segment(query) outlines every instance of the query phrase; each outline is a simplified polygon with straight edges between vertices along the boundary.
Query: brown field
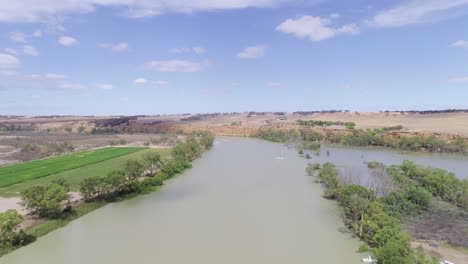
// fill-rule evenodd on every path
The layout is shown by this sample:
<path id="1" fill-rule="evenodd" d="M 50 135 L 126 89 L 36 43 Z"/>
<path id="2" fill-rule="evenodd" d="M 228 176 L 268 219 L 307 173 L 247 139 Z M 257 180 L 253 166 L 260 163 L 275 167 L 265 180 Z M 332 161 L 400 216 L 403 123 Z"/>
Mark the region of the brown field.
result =
<path id="1" fill-rule="evenodd" d="M 297 120 L 317 120 L 332 121 L 355 122 L 358 128 L 367 129 L 372 129 L 400 125 L 404 127 L 404 131 L 415 133 L 434 133 L 462 135 L 468 138 L 468 113 L 459 112 L 451 113 L 437 113 L 431 114 L 409 113 L 392 112 L 384 113 L 349 113 L 318 113 L 307 115 L 302 115 L 289 113 L 285 114 L 286 120 L 276 120 L 280 116 L 269 113 L 262 115 L 253 115 L 249 118 L 247 113 L 231 114 L 225 115 L 221 114 L 201 118 L 201 120 L 187 121 L 181 121 L 179 119 L 190 116 L 184 115 L 158 116 L 140 117 L 131 123 L 131 126 L 141 127 L 146 126 L 155 121 L 161 122 L 160 126 L 172 126 L 184 128 L 212 128 L 231 127 L 235 126 L 244 129 L 257 129 L 269 125 L 292 124 Z M 11 124 L 20 125 L 33 125 L 39 130 L 62 130 L 67 127 L 75 129 L 81 125 L 90 128 L 94 127 L 93 120 L 101 120 L 118 117 L 8 117 L 0 117 L 0 124 L 7 125 Z"/>

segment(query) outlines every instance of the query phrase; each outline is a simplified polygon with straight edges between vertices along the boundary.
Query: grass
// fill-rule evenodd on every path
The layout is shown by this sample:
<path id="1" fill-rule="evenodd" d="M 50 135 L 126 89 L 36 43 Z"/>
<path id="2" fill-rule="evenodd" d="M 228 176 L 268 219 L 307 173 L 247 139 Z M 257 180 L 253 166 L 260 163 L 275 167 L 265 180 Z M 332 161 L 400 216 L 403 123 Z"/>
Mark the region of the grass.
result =
<path id="1" fill-rule="evenodd" d="M 52 231 L 65 226 L 72 221 L 82 216 L 103 206 L 109 203 L 101 200 L 97 202 L 86 203 L 78 207 L 74 208 L 72 212 L 59 219 L 52 219 L 38 225 L 34 226 L 26 231 L 27 234 L 35 237 L 39 237 L 43 236 Z"/>
<path id="2" fill-rule="evenodd" d="M 96 163 L 142 150 L 144 148 L 103 148 L 94 150 L 79 152 L 71 154 L 55 157 L 38 160 L 0 168 L 0 187 L 4 187 L 23 182 L 73 169 Z"/>
<path id="3" fill-rule="evenodd" d="M 126 160 L 131 159 L 140 159 L 144 153 L 158 151 L 163 158 L 170 156 L 170 149 L 145 149 L 133 153 L 118 157 L 87 165 L 77 168 L 53 174 L 39 178 L 8 186 L 0 189 L 0 196 L 9 197 L 18 196 L 21 191 L 31 186 L 45 184 L 49 183 L 54 180 L 62 178 L 69 184 L 72 191 L 79 191 L 79 183 L 85 178 L 93 176 L 103 176 L 113 170 L 123 169 Z"/>

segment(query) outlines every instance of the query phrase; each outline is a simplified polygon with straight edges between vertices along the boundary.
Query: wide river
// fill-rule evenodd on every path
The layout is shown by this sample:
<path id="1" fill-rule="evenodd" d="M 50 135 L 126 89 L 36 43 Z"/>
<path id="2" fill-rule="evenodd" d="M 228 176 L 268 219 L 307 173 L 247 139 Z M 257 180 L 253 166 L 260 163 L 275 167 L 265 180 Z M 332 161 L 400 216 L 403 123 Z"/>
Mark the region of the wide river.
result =
<path id="1" fill-rule="evenodd" d="M 254 139 L 221 137 L 216 140 L 214 148 L 193 164 L 193 168 L 182 175 L 170 181 L 159 191 L 130 200 L 107 205 L 39 239 L 35 242 L 0 258 L 0 263 L 11 264 L 100 264 L 104 263 L 121 264 L 159 263 L 168 264 L 235 264 L 244 263 L 267 264 L 301 263 L 354 264 L 361 263 L 362 254 L 355 253 L 361 243 L 352 237 L 343 226 L 337 203 L 322 198 L 322 188 L 306 175 L 304 170 L 309 161 L 297 155 L 297 151 L 282 145 Z M 461 171 L 468 168 L 467 160 L 441 156 L 406 156 L 393 152 L 378 150 L 363 150 L 323 147 L 319 155 L 312 155 L 312 162 L 336 161 L 352 168 L 354 172 L 367 173 L 363 161 L 376 160 L 396 165 L 403 159 L 413 159 L 423 161 L 429 165 L 449 168 L 454 166 Z"/>

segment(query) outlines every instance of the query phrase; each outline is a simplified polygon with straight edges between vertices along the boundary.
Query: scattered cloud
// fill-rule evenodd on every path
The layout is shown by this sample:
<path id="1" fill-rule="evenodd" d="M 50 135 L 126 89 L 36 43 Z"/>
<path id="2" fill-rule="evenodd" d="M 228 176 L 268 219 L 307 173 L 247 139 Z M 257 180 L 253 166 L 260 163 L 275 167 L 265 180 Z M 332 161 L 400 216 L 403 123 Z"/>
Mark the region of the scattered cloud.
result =
<path id="1" fill-rule="evenodd" d="M 468 41 L 466 40 L 459 40 L 455 42 L 450 45 L 452 47 L 457 47 L 468 48 Z"/>
<path id="2" fill-rule="evenodd" d="M 109 84 L 95 84 L 95 87 L 99 89 L 101 89 L 108 90 L 113 89 L 113 85 Z"/>
<path id="3" fill-rule="evenodd" d="M 18 75 L 18 73 L 14 71 L 0 71 L 0 75 L 6 77 L 13 77 Z"/>
<path id="4" fill-rule="evenodd" d="M 165 86 L 166 86 L 170 83 L 168 81 L 160 80 L 150 81 L 150 86 L 154 88 L 159 88 Z"/>
<path id="5" fill-rule="evenodd" d="M 37 30 L 33 32 L 32 36 L 35 37 L 42 37 L 42 33 L 43 34 L 41 30 Z"/>
<path id="6" fill-rule="evenodd" d="M 254 59 L 261 58 L 265 56 L 266 50 L 265 46 L 258 45 L 256 46 L 251 46 L 246 48 L 242 51 L 237 54 L 238 57 L 242 59 Z"/>
<path id="7" fill-rule="evenodd" d="M 57 80 L 62 80 L 67 79 L 67 76 L 53 73 L 48 73 L 46 74 L 36 74 L 26 75 L 22 76 L 26 79 L 37 80 L 52 80 L 50 81 Z"/>
<path id="8" fill-rule="evenodd" d="M 23 0 L 19 1 L 3 1 L 0 7 L 0 22 L 26 22 L 30 23 L 35 22 L 48 22 L 77 13 L 90 13 L 101 7 L 121 8 L 126 16 L 133 18 L 150 17 L 170 12 L 189 13 L 200 11 L 211 11 L 249 8 L 253 7 L 260 8 L 269 8 L 278 6 L 282 4 L 296 1 L 294 0 L 227 0 L 219 1 L 207 0 L 185 1 L 163 0 L 82 0 L 79 1 L 51 0 L 41 2 L 41 4 L 37 4 L 37 0 Z M 310 0 L 307 2 L 319 2 L 322 0 Z"/>
<path id="9" fill-rule="evenodd" d="M 58 39 L 58 43 L 64 46 L 72 46 L 78 44 L 78 42 L 75 38 L 68 36 L 63 36 Z"/>
<path id="10" fill-rule="evenodd" d="M 457 78 L 454 78 L 446 80 L 446 82 L 459 83 L 464 83 L 468 82 L 468 77 L 461 77 Z"/>
<path id="11" fill-rule="evenodd" d="M 16 55 L 19 53 L 14 49 L 10 48 L 5 48 L 4 51 L 11 54 Z"/>
<path id="12" fill-rule="evenodd" d="M 136 84 L 146 84 L 148 81 L 144 78 L 138 78 L 134 80 L 133 83 Z"/>
<path id="13" fill-rule="evenodd" d="M 39 51 L 35 48 L 31 46 L 27 45 L 24 45 L 23 48 L 23 53 L 28 54 L 26 55 L 37 56 L 39 55 Z"/>
<path id="14" fill-rule="evenodd" d="M 150 70 L 154 70 L 160 72 L 197 72 L 203 70 L 207 64 L 206 62 L 194 62 L 183 60 L 166 60 L 164 61 L 150 61 L 145 64 L 145 68 Z"/>
<path id="15" fill-rule="evenodd" d="M 206 49 L 202 47 L 198 46 L 194 46 L 196 47 L 182 48 L 173 48 L 169 50 L 170 52 L 175 53 L 194 53 L 200 55 L 206 53 Z"/>
<path id="16" fill-rule="evenodd" d="M 103 48 L 109 49 L 114 52 L 121 52 L 126 51 L 129 47 L 128 43 L 124 42 L 118 42 L 120 43 L 112 44 L 101 44 L 100 47 Z"/>
<path id="17" fill-rule="evenodd" d="M 228 93 L 228 91 L 224 89 L 203 89 L 202 88 L 201 93 L 209 95 L 224 95 Z"/>
<path id="18" fill-rule="evenodd" d="M 279 87 L 283 86 L 282 83 L 278 82 L 269 82 L 271 83 L 267 83 L 267 87 L 272 87 L 270 88 Z"/>
<path id="19" fill-rule="evenodd" d="M 11 55 L 7 54 L 0 54 L 0 68 L 17 68 L 21 66 L 21 64 L 19 60 L 15 57 Z"/>
<path id="20" fill-rule="evenodd" d="M 303 16 L 296 19 L 288 19 L 279 25 L 276 29 L 281 32 L 287 34 L 292 34 L 299 38 L 307 38 L 312 41 L 321 41 L 327 39 L 332 38 L 338 35 L 355 35 L 360 33 L 359 27 L 355 24 L 350 24 L 344 25 L 340 27 L 335 27 L 331 26 L 333 20 L 329 18 L 316 17 L 312 16 Z"/>
<path id="21" fill-rule="evenodd" d="M 58 84 L 57 88 L 67 90 L 78 90 L 85 89 L 86 87 L 80 84 L 74 83 L 64 82 L 66 83 L 62 83 Z"/>
<path id="22" fill-rule="evenodd" d="M 370 26 L 379 27 L 396 27 L 413 24 L 419 24 L 435 22 L 449 18 L 459 14 L 458 12 L 450 12 L 468 5 L 468 0 L 410 0 L 389 9 L 380 12 L 367 22 Z"/>
<path id="23" fill-rule="evenodd" d="M 9 38 L 15 42 L 26 43 L 26 39 L 27 37 L 25 33 L 21 32 L 10 32 L 9 34 Z"/>

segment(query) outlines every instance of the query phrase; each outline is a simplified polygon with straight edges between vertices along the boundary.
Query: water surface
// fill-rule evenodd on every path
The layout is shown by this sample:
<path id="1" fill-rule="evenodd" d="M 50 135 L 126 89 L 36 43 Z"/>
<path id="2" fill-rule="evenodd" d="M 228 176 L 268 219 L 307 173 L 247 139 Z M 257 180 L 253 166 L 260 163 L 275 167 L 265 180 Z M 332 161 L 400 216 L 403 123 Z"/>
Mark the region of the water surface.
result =
<path id="1" fill-rule="evenodd" d="M 236 264 L 243 263 L 266 264 L 305 264 L 316 263 L 339 264 L 359 264 L 362 256 L 355 252 L 361 243 L 351 237 L 344 227 L 336 203 L 322 198 L 322 188 L 303 172 L 308 161 L 298 156 L 296 150 L 289 149 L 282 145 L 254 139 L 240 138 L 218 138 L 214 149 L 204 154 L 202 158 L 194 162 L 193 169 L 167 183 L 160 191 L 127 201 L 111 204 L 95 211 L 39 239 L 33 243 L 1 258 L 0 263 L 17 264 L 95 264 L 110 263 L 114 264 L 143 263 L 188 264 Z"/>

